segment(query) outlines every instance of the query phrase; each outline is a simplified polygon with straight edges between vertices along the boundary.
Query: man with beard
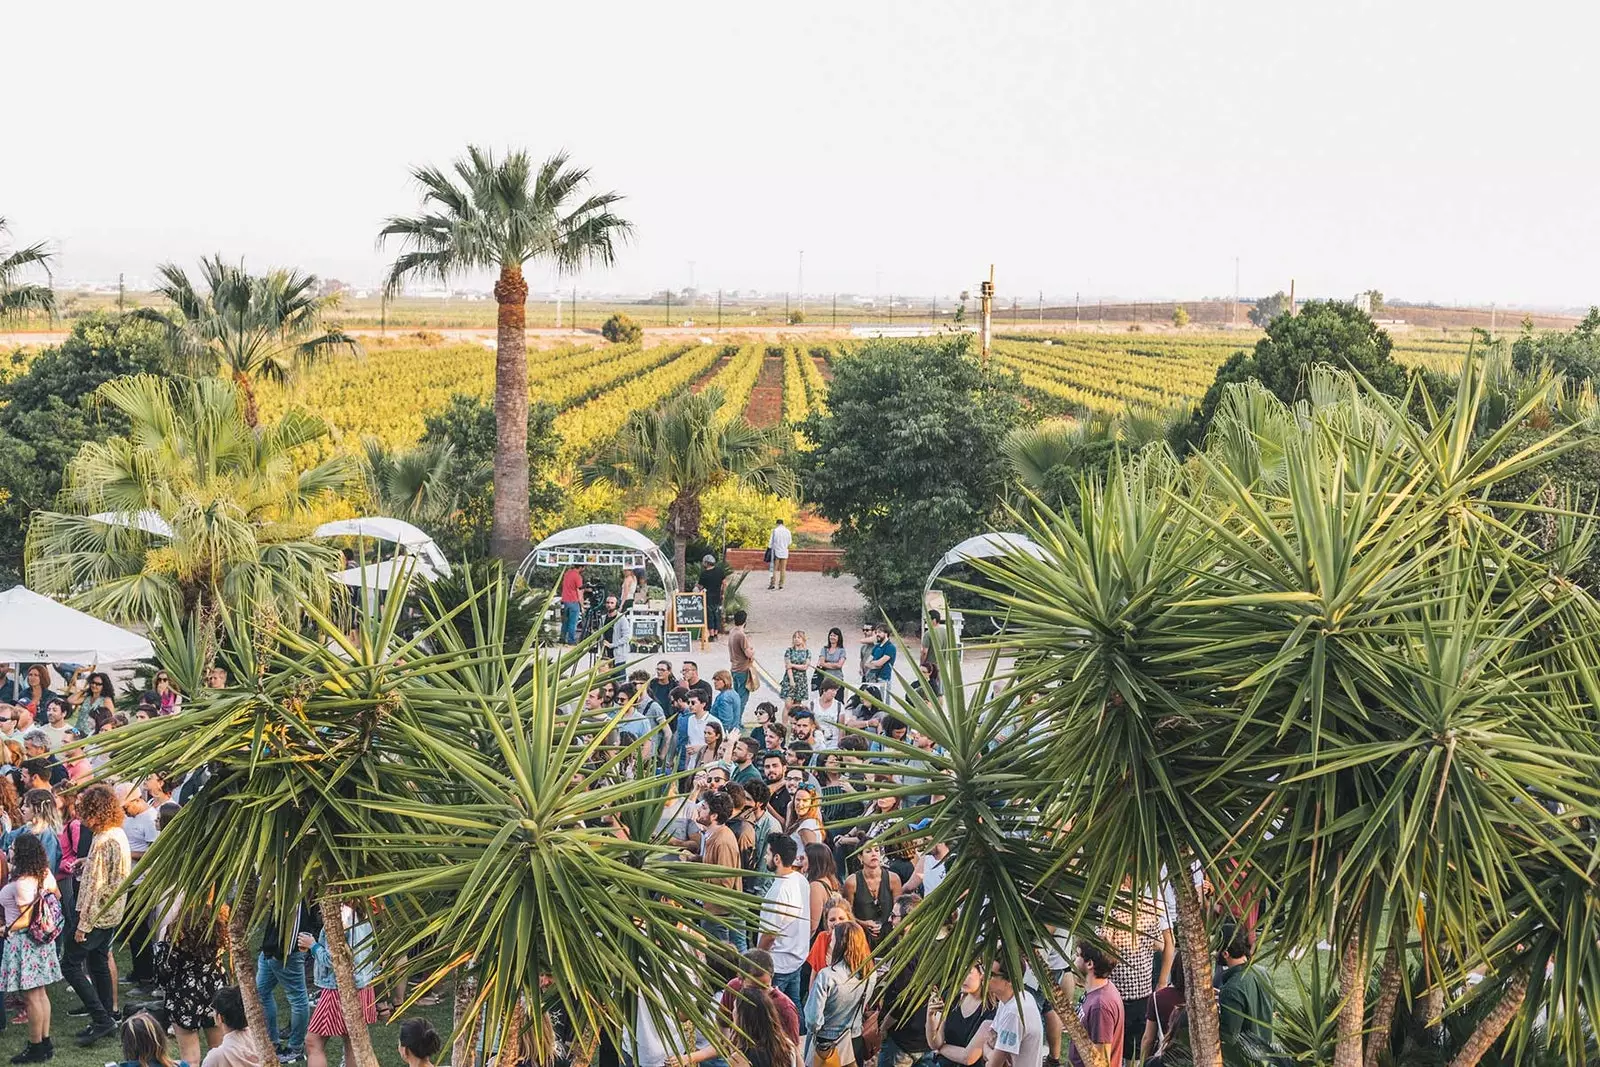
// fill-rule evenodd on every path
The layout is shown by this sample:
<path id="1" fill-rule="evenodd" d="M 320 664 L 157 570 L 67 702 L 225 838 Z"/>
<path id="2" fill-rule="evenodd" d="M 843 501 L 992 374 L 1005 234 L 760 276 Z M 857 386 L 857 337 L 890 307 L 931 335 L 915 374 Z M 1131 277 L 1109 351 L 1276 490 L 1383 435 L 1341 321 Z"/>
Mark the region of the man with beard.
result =
<path id="1" fill-rule="evenodd" d="M 770 751 L 763 754 L 761 763 L 762 777 L 770 792 L 769 807 L 780 823 L 786 821 L 793 798 L 785 780 L 788 765 L 782 752 Z"/>
<path id="2" fill-rule="evenodd" d="M 710 683 L 701 677 L 696 662 L 685 660 L 682 666 L 683 675 L 682 682 L 683 686 L 692 692 L 697 691 L 703 693 L 705 705 L 709 708 L 714 702 L 714 692 Z"/>

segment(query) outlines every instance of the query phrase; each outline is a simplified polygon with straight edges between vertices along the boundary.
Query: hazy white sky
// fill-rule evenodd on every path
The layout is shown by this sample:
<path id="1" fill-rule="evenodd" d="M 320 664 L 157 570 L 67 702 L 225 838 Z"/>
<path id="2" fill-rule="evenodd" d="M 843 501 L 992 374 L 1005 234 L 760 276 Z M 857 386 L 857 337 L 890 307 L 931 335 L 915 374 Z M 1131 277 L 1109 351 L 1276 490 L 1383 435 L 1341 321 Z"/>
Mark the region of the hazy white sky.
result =
<path id="1" fill-rule="evenodd" d="M 373 242 L 382 217 L 417 206 L 407 167 L 452 159 L 468 142 L 571 152 L 604 188 L 622 190 L 638 236 L 611 272 L 586 272 L 579 286 L 629 292 L 689 284 L 691 260 L 699 288 L 792 288 L 803 248 L 806 290 L 948 294 L 974 284 L 993 260 L 1001 293 L 1189 298 L 1230 293 L 1238 255 L 1245 295 L 1298 283 L 1300 294 L 1344 295 L 1375 285 L 1392 298 L 1576 305 L 1600 300 L 1600 138 L 1594 137 L 1600 5 L 1576 2 L 1290 3 L 1266 2 L 753 3 L 306 2 L 270 4 L 6 1 L 0 19 L 0 48 L 16 116 L 0 143 L 0 207 L 18 240 L 51 239 L 60 247 L 59 274 L 79 278 L 150 275 L 155 263 L 218 251 L 256 266 L 292 264 L 359 283 L 377 280 L 386 261 Z"/>

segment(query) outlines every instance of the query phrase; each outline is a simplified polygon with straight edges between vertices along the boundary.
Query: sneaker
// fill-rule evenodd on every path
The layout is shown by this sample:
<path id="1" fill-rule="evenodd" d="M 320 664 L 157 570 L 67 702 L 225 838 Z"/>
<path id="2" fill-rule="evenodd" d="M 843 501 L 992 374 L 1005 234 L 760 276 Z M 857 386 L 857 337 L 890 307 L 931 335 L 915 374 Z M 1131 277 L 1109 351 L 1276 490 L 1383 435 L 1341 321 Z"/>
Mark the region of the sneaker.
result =
<path id="1" fill-rule="evenodd" d="M 10 1062 L 14 1064 L 24 1064 L 46 1062 L 53 1058 L 54 1050 L 47 1040 L 39 1043 L 28 1042 L 21 1052 L 11 1058 Z"/>
<path id="2" fill-rule="evenodd" d="M 74 1017 L 88 1017 L 91 1013 L 88 1007 L 80 1003 L 67 1009 L 67 1015 Z"/>
<path id="3" fill-rule="evenodd" d="M 278 1062 L 285 1065 L 297 1063 L 304 1058 L 304 1052 L 295 1052 L 287 1049 L 278 1052 L 277 1057 Z"/>
<path id="4" fill-rule="evenodd" d="M 76 1035 L 77 1044 L 86 1048 L 115 1033 L 117 1029 L 116 1023 L 100 1026 L 92 1024 L 86 1027 Z"/>

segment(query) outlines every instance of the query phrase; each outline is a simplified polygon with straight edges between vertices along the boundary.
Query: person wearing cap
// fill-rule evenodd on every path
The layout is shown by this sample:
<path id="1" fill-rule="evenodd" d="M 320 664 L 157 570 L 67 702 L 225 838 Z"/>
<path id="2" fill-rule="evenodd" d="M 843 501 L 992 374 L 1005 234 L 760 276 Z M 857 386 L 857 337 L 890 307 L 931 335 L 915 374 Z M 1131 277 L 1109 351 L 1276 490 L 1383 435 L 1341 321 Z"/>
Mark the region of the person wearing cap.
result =
<path id="1" fill-rule="evenodd" d="M 702 559 L 702 567 L 699 578 L 699 584 L 705 595 L 706 601 L 707 628 L 710 639 L 714 641 L 723 628 L 723 588 L 728 576 L 727 569 L 720 565 L 715 555 L 708 553 Z"/>

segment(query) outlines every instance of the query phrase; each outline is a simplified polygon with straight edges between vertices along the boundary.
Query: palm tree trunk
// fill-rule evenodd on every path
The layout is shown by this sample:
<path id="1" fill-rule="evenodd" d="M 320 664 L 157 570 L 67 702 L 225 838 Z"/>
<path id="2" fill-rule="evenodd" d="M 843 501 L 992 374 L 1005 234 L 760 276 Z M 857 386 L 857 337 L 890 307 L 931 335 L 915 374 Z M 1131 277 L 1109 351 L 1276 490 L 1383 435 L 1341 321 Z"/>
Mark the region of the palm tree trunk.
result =
<path id="1" fill-rule="evenodd" d="M 1094 1042 L 1079 1018 L 1075 1006 L 1064 996 L 1059 983 L 1049 983 L 1049 995 L 1056 1012 L 1062 1023 L 1063 1032 L 1071 1042 L 1081 1061 L 1087 1067 L 1108 1067 L 1107 1059 Z"/>
<path id="2" fill-rule="evenodd" d="M 453 1001 L 451 1065 L 455 1067 L 475 1067 L 477 1038 L 479 1029 L 478 1022 L 481 1012 L 472 1009 L 478 986 L 476 976 L 464 971 L 458 973 Z"/>
<path id="3" fill-rule="evenodd" d="M 1401 953 L 1392 940 L 1386 952 L 1379 983 L 1378 998 L 1375 1005 L 1372 1028 L 1367 1040 L 1364 1067 L 1377 1067 L 1380 1054 L 1388 1045 L 1395 1012 L 1401 990 L 1403 975 Z"/>
<path id="4" fill-rule="evenodd" d="M 344 924 L 339 899 L 329 896 L 320 902 L 327 945 L 348 1035 L 346 1061 L 354 1067 L 378 1067 L 378 1061 L 371 1040 L 356 984 L 353 954 Z"/>
<path id="5" fill-rule="evenodd" d="M 519 997 L 514 1010 L 502 1029 L 496 1067 L 515 1067 L 521 1059 L 523 1043 L 523 1032 L 527 1024 L 526 1008 Z"/>
<path id="6" fill-rule="evenodd" d="M 269 1030 L 256 979 L 256 959 L 249 947 L 249 932 L 257 888 L 253 881 L 243 887 L 230 916 L 227 929 L 229 957 L 248 1022 L 249 1035 L 264 1063 L 271 1063 L 276 1056 L 274 1036 Z"/>
<path id="7" fill-rule="evenodd" d="M 525 327 L 527 288 L 519 264 L 504 264 L 493 290 L 498 305 L 494 403 L 496 422 L 496 441 L 493 465 L 493 508 L 490 546 L 492 555 L 513 566 L 521 562 L 528 548 L 530 530 L 527 443 L 527 425 L 529 402 Z"/>
<path id="8" fill-rule="evenodd" d="M 259 414 L 258 403 L 254 392 L 253 385 L 248 375 L 242 371 L 235 370 L 231 378 L 238 389 L 243 401 L 243 412 L 246 423 L 253 430 L 259 426 Z"/>
<path id="9" fill-rule="evenodd" d="M 1499 1038 L 1525 1001 L 1529 977 L 1524 970 L 1510 979 L 1495 1007 L 1479 1024 L 1451 1061 L 1449 1067 L 1474 1067 Z"/>
<path id="10" fill-rule="evenodd" d="M 1363 1036 L 1365 1029 L 1365 1014 L 1368 964 L 1361 925 L 1356 921 L 1346 936 L 1340 964 L 1340 982 L 1341 1002 L 1337 1023 L 1337 1032 L 1332 1067 L 1363 1067 Z"/>
<path id="11" fill-rule="evenodd" d="M 1221 1067 L 1222 1057 L 1219 1008 L 1213 980 L 1213 960 L 1200 899 L 1185 864 L 1172 879 L 1177 905 L 1176 932 L 1185 981 L 1184 996 L 1192 1059 L 1196 1067 Z"/>

